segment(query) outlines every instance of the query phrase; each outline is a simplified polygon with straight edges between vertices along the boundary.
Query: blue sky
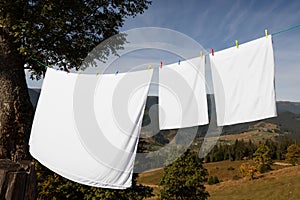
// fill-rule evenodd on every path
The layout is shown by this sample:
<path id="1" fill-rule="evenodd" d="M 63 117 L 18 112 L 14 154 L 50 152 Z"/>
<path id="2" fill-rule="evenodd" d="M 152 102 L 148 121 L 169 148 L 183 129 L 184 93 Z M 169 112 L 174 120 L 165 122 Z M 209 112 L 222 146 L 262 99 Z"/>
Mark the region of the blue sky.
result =
<path id="1" fill-rule="evenodd" d="M 266 27 L 271 34 L 293 25 L 300 24 L 300 0 L 254 0 L 250 1 L 242 0 L 216 0 L 212 1 L 194 0 L 154 0 L 149 8 L 145 13 L 134 18 L 128 18 L 120 31 L 126 31 L 133 28 L 148 27 L 158 27 L 171 29 L 183 33 L 197 41 L 206 49 L 214 48 L 215 52 L 235 45 L 235 40 L 238 40 L 240 44 L 264 36 L 264 31 Z M 300 101 L 300 28 L 285 33 L 279 34 L 273 37 L 275 60 L 275 72 L 276 94 L 278 100 Z M 36 85 L 29 81 L 29 87 L 35 87 Z"/>

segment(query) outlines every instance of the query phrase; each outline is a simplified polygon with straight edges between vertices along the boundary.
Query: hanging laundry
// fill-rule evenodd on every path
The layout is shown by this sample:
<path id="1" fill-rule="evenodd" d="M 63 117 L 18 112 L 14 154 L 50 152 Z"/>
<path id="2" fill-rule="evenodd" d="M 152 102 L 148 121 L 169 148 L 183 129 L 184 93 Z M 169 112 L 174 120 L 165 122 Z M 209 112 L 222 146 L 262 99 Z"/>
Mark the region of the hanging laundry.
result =
<path id="1" fill-rule="evenodd" d="M 159 125 L 161 130 L 166 129 L 174 129 L 208 124 L 208 116 L 207 101 L 205 83 L 205 60 L 199 57 L 184 61 L 181 61 L 180 66 L 176 63 L 164 66 L 163 68 L 159 70 Z"/>
<path id="2" fill-rule="evenodd" d="M 211 64 L 214 90 L 217 116 L 217 122 L 219 126 L 223 126 L 228 125 L 253 121 L 276 116 L 276 107 L 274 85 L 274 59 L 271 34 L 268 38 L 265 37 L 254 40 L 244 44 L 240 44 L 239 48 L 233 47 L 220 51 L 214 53 L 214 56 L 209 55 Z"/>
<path id="3" fill-rule="evenodd" d="M 58 174 L 64 177 L 79 183 L 97 187 L 121 189 L 127 188 L 131 186 L 132 176 L 137 147 L 146 100 L 153 71 L 147 70 L 127 73 L 109 74 L 95 76 L 91 74 L 79 74 L 61 72 L 48 68 L 45 77 L 35 115 L 29 143 L 31 155 L 35 158 L 42 164 Z"/>

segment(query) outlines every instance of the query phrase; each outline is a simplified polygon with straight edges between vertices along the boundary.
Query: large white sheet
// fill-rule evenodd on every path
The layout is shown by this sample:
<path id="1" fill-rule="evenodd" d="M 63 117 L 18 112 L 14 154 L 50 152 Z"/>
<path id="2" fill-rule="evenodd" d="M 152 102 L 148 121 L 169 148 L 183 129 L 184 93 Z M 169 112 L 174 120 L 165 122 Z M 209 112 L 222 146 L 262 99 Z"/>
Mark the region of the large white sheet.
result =
<path id="1" fill-rule="evenodd" d="M 34 158 L 53 171 L 71 180 L 87 185 L 99 187 L 121 189 L 126 188 L 131 186 L 133 168 L 145 104 L 153 71 L 147 70 L 127 73 L 98 75 L 84 74 L 79 75 L 48 69 L 43 84 L 41 93 L 34 118 L 30 140 L 30 152 Z"/>
<path id="2" fill-rule="evenodd" d="M 171 129 L 189 127 L 207 124 L 208 122 L 208 116 L 207 101 L 205 83 L 205 58 L 198 57 L 181 62 L 180 65 L 176 63 L 164 66 L 159 71 L 159 126 L 161 130 L 166 129 Z"/>
<path id="3" fill-rule="evenodd" d="M 271 34 L 268 38 L 264 37 L 239 45 L 239 48 L 235 47 L 230 48 L 220 51 L 214 53 L 215 56 L 209 55 L 212 69 L 212 74 L 215 98 L 217 117 L 217 122 L 219 126 L 229 125 L 234 124 L 253 121 L 276 116 L 276 108 L 274 86 L 274 59 Z"/>

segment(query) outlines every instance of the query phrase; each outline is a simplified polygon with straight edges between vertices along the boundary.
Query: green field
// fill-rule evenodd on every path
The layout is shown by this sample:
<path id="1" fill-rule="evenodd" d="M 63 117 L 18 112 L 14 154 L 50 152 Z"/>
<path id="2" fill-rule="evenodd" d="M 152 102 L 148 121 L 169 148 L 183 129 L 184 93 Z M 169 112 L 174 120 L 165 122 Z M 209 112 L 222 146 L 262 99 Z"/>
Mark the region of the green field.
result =
<path id="1" fill-rule="evenodd" d="M 273 165 L 273 171 L 266 173 L 254 180 L 250 180 L 247 178 L 239 178 L 239 166 L 244 161 L 221 161 L 223 162 L 218 162 L 203 164 L 208 169 L 209 175 L 216 176 L 221 180 L 221 183 L 214 185 L 205 185 L 211 196 L 210 200 L 256 200 L 264 199 L 269 200 L 283 200 L 292 199 L 299 200 L 300 198 L 300 166 L 288 167 Z M 163 169 L 158 169 L 140 174 L 138 181 L 140 183 L 153 187 L 156 195 L 158 191 L 158 184 L 163 171 Z"/>

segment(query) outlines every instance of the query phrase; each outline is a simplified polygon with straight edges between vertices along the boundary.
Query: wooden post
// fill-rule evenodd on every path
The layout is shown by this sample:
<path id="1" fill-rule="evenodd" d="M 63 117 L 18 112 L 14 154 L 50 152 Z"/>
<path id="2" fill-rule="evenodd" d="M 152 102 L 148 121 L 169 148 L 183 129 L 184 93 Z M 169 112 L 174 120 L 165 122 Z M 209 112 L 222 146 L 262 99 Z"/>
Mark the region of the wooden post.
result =
<path id="1" fill-rule="evenodd" d="M 0 159 L 0 200 L 36 200 L 36 177 L 34 168 L 34 164 L 30 161 L 13 162 L 7 159 Z"/>

